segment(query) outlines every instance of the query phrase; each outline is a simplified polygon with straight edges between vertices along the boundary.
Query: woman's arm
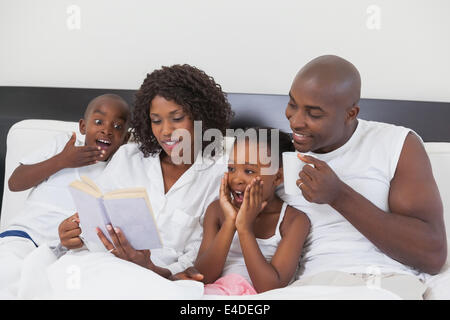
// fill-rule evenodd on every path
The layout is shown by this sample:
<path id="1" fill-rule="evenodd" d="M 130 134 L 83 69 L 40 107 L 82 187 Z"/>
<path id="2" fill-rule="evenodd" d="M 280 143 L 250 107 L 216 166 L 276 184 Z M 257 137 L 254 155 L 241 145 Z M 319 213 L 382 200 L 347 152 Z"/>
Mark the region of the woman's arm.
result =
<path id="1" fill-rule="evenodd" d="M 284 287 L 289 284 L 297 268 L 303 247 L 310 228 L 310 223 L 308 218 L 301 212 L 293 208 L 288 206 L 284 220 L 281 226 L 282 232 L 282 238 L 275 253 L 270 262 L 265 259 L 258 245 L 254 234 L 251 229 L 238 230 L 239 238 L 247 269 L 255 289 L 258 293 L 267 291 L 272 289 Z"/>

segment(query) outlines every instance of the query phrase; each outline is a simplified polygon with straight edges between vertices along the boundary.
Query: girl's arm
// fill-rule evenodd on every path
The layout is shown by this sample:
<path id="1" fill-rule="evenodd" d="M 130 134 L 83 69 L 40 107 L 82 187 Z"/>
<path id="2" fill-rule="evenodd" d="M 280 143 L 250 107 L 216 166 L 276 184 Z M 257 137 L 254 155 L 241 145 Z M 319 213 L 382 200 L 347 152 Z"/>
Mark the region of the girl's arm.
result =
<path id="1" fill-rule="evenodd" d="M 267 262 L 259 247 L 253 230 L 256 217 L 263 209 L 267 202 L 262 202 L 263 182 L 258 176 L 245 189 L 243 202 L 237 216 L 236 225 L 242 251 L 248 272 L 254 287 L 257 292 L 263 292 L 269 290 L 286 286 L 292 278 L 293 275 L 296 270 L 304 243 L 310 227 L 309 219 L 299 211 L 291 207 L 287 206 L 285 216 L 281 225 L 282 233 L 281 231 L 282 238 L 274 255 L 271 262 Z"/>
<path id="2" fill-rule="evenodd" d="M 297 268 L 305 240 L 309 232 L 310 224 L 309 219 L 301 212 L 293 208 L 288 206 L 284 220 L 282 224 L 282 239 L 279 244 L 274 256 L 270 262 L 266 261 L 258 245 L 253 231 L 249 229 L 238 230 L 239 237 L 242 250 L 247 269 L 255 289 L 258 293 L 287 286 L 292 278 Z"/>
<path id="3" fill-rule="evenodd" d="M 214 201 L 208 208 L 205 214 L 203 229 L 203 237 L 197 258 L 195 262 L 194 266 L 204 277 L 202 281 L 206 284 L 211 283 L 218 279 L 222 273 L 225 262 L 236 230 L 234 220 L 226 218 L 220 226 L 220 217 L 222 210 L 218 201 Z"/>

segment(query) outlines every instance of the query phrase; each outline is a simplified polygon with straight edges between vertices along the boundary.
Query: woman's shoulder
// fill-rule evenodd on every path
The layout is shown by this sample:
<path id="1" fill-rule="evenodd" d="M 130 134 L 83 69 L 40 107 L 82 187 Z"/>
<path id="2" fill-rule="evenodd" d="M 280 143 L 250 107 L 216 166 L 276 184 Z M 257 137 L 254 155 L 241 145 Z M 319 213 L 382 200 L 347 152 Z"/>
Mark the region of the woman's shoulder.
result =
<path id="1" fill-rule="evenodd" d="M 133 142 L 129 142 L 119 147 L 119 148 L 115 153 L 112 158 L 113 160 L 116 159 L 121 159 L 140 158 L 144 159 L 144 155 L 143 153 L 139 148 L 139 144 Z"/>

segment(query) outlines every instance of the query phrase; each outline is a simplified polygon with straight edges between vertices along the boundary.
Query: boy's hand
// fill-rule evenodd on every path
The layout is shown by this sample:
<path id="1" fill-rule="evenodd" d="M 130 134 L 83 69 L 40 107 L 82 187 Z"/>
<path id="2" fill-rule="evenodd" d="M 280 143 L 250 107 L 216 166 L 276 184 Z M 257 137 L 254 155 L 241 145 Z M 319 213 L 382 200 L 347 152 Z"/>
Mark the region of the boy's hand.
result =
<path id="1" fill-rule="evenodd" d="M 81 230 L 79 226 L 80 219 L 79 221 L 78 213 L 75 214 L 66 219 L 62 221 L 58 228 L 59 236 L 61 241 L 61 245 L 69 249 L 73 249 L 80 248 L 84 245 L 79 235 L 81 234 Z"/>
<path id="2" fill-rule="evenodd" d="M 230 220 L 234 222 L 236 219 L 238 211 L 236 207 L 232 204 L 231 200 L 230 191 L 228 185 L 228 173 L 225 173 L 221 180 L 220 193 L 219 202 L 224 214 L 226 220 Z"/>
<path id="3" fill-rule="evenodd" d="M 263 183 L 259 177 L 258 177 L 252 181 L 251 184 L 246 187 L 244 194 L 244 198 L 241 206 L 237 215 L 236 222 L 236 227 L 238 231 L 243 230 L 253 230 L 253 225 L 258 214 L 262 211 L 267 204 L 267 201 L 263 201 Z"/>
<path id="4" fill-rule="evenodd" d="M 74 132 L 70 139 L 66 144 L 64 148 L 60 154 L 58 154 L 59 162 L 62 168 L 75 168 L 84 166 L 94 164 L 98 161 L 104 160 L 103 159 L 104 150 L 100 150 L 100 147 L 94 146 L 75 146 L 76 136 Z"/>

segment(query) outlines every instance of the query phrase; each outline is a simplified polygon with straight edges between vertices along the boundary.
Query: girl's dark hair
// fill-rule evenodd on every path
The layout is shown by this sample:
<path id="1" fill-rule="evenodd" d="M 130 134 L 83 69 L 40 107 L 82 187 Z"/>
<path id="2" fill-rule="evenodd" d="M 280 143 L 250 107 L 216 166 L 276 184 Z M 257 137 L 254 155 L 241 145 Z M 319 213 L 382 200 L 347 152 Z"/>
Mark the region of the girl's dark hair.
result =
<path id="1" fill-rule="evenodd" d="M 159 153 L 162 149 L 158 143 L 152 131 L 149 113 L 150 105 L 155 96 L 159 96 L 172 101 L 181 106 L 186 113 L 195 121 L 202 121 L 202 137 L 205 130 L 214 128 L 220 130 L 224 136 L 225 131 L 228 127 L 234 114 L 228 101 L 226 95 L 222 90 L 220 85 L 215 82 L 213 78 L 209 76 L 203 71 L 190 65 L 185 64 L 183 65 L 174 65 L 169 67 L 165 66 L 148 74 L 140 88 L 136 94 L 135 106 L 133 111 L 132 122 L 134 140 L 140 144 L 139 148 L 143 153 L 145 157 L 152 156 Z M 211 142 L 205 142 L 203 140 L 202 150 Z"/>

